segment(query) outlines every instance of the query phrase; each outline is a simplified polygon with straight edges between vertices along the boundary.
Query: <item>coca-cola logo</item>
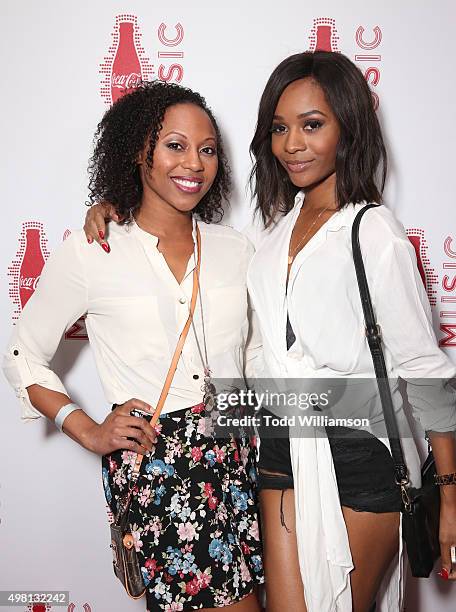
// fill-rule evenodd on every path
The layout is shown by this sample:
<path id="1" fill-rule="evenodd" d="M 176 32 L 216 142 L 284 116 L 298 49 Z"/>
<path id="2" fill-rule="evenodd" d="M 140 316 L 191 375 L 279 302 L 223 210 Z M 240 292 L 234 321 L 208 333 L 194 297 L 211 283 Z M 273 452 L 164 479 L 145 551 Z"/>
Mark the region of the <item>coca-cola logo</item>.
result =
<path id="1" fill-rule="evenodd" d="M 22 290 L 23 289 L 33 292 L 36 288 L 41 275 L 40 275 L 36 277 L 20 277 L 19 286 Z"/>
<path id="2" fill-rule="evenodd" d="M 15 309 L 12 316 L 13 321 L 17 320 L 22 310 L 36 289 L 38 285 L 42 269 L 46 260 L 49 256 L 43 223 L 36 221 L 28 221 L 23 223 L 19 239 L 19 247 L 15 257 L 8 269 L 8 276 L 10 277 L 9 288 L 9 295 L 14 305 Z"/>
<path id="3" fill-rule="evenodd" d="M 141 74 L 137 73 L 123 74 L 119 75 L 113 72 L 111 82 L 112 86 L 122 90 L 128 90 L 138 86 L 141 81 Z"/>

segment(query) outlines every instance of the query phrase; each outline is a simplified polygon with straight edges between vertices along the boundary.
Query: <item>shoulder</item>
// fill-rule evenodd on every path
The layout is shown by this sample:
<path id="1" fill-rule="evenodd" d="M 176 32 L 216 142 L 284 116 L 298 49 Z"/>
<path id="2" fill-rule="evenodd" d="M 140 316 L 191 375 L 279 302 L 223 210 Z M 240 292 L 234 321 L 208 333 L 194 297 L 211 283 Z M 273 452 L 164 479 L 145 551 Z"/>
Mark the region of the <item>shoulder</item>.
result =
<path id="1" fill-rule="evenodd" d="M 364 214 L 360 223 L 359 232 L 359 237 L 361 248 L 364 254 L 373 258 L 380 257 L 393 246 L 401 246 L 407 249 L 413 249 L 403 225 L 393 212 L 384 205 L 380 205 L 370 209 Z M 353 220 L 358 212 L 365 205 L 357 205 L 353 207 Z"/>
<path id="2" fill-rule="evenodd" d="M 228 225 L 222 224 L 207 223 L 199 222 L 198 225 L 203 238 L 207 240 L 210 246 L 218 244 L 223 250 L 236 252 L 238 256 L 243 253 L 248 257 L 253 256 L 254 248 L 251 242 L 247 236 L 239 231 Z"/>
<path id="3" fill-rule="evenodd" d="M 64 238 L 63 242 L 59 244 L 53 249 L 48 261 L 50 264 L 54 260 L 58 261 L 69 262 L 75 258 L 79 259 L 84 256 L 84 253 L 90 245 L 88 244 L 83 230 L 68 230 Z"/>
<path id="4" fill-rule="evenodd" d="M 379 205 L 368 210 L 363 216 L 360 227 L 360 232 L 366 237 L 374 240 L 378 237 L 383 238 L 401 239 L 406 240 L 407 236 L 405 229 L 403 225 L 391 210 L 384 205 Z M 357 213 L 364 206 L 358 205 L 353 207 Z"/>

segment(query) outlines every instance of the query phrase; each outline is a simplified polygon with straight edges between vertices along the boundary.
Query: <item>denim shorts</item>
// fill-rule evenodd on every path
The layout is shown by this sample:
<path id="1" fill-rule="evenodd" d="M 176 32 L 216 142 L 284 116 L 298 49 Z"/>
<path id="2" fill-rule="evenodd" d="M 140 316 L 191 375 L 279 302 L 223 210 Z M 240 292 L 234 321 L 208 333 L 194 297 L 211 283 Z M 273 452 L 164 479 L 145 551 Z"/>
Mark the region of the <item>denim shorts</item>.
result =
<path id="1" fill-rule="evenodd" d="M 387 447 L 378 439 L 369 432 L 342 427 L 327 427 L 326 432 L 332 453 L 341 505 L 362 512 L 399 512 L 401 508 L 400 487 L 395 483 L 393 459 Z M 294 488 L 290 454 L 290 438 L 280 437 L 275 438 L 269 437 L 261 437 L 259 467 L 259 490 L 268 489 L 282 490 Z M 282 474 L 278 476 L 265 474 L 264 470 Z"/>

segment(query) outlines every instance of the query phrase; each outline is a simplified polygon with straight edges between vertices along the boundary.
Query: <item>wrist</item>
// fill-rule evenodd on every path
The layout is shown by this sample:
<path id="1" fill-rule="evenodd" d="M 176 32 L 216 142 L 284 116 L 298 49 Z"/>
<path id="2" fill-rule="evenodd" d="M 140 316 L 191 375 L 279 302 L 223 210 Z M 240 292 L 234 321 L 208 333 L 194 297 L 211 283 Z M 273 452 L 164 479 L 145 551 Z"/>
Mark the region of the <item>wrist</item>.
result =
<path id="1" fill-rule="evenodd" d="M 82 446 L 87 450 L 95 452 L 94 443 L 94 430 L 100 426 L 81 409 L 71 413 L 65 420 L 63 428 L 63 432 Z"/>
<path id="2" fill-rule="evenodd" d="M 450 504 L 456 508 L 456 485 L 439 485 L 441 504 Z"/>
<path id="3" fill-rule="evenodd" d="M 99 423 L 93 422 L 85 428 L 79 432 L 79 443 L 87 450 L 92 452 L 96 452 L 94 436 L 94 433 L 99 426 Z"/>

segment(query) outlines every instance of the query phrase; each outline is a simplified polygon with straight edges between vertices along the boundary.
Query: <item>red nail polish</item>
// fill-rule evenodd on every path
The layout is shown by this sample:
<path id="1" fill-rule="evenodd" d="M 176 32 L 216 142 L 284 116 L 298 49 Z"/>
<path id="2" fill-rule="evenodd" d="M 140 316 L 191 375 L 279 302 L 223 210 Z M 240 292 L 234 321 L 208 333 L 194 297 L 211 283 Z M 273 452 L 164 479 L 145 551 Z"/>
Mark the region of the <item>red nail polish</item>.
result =
<path id="1" fill-rule="evenodd" d="M 438 574 L 443 580 L 448 580 L 449 578 L 449 573 L 447 569 L 446 568 L 442 568 Z"/>
<path id="2" fill-rule="evenodd" d="M 109 253 L 110 252 L 110 248 L 108 244 L 106 243 L 102 243 L 101 245 L 103 249 L 104 249 L 106 253 Z"/>
<path id="3" fill-rule="evenodd" d="M 102 230 L 98 230 L 100 231 L 98 232 L 101 239 L 104 239 L 104 232 Z"/>
<path id="4" fill-rule="evenodd" d="M 94 240 L 90 237 L 88 237 L 87 240 L 90 245 L 93 241 Z"/>

